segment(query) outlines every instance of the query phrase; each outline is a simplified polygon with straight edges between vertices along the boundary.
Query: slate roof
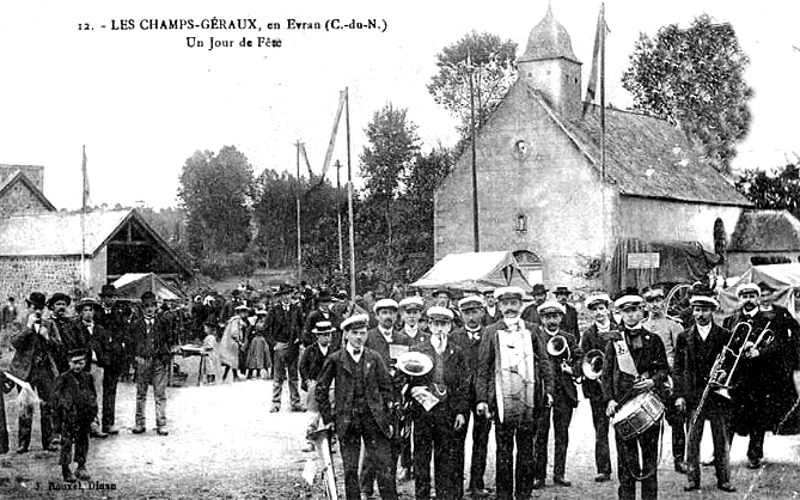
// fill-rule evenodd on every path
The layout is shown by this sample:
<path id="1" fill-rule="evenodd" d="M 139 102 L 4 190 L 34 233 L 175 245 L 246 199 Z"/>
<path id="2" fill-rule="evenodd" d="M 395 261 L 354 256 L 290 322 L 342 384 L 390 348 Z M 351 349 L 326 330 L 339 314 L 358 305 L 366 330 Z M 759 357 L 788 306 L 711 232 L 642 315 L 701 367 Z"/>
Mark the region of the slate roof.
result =
<path id="1" fill-rule="evenodd" d="M 763 210 L 749 210 L 742 212 L 732 233 L 728 251 L 753 252 L 800 251 L 800 222 L 786 210 Z"/>
<path id="2" fill-rule="evenodd" d="M 2 198 L 7 191 L 15 184 L 19 182 L 24 184 L 49 211 L 56 211 L 56 209 L 43 193 L 34 183 L 31 179 L 20 170 L 10 176 L 2 182 L 0 182 L 0 198 Z"/>

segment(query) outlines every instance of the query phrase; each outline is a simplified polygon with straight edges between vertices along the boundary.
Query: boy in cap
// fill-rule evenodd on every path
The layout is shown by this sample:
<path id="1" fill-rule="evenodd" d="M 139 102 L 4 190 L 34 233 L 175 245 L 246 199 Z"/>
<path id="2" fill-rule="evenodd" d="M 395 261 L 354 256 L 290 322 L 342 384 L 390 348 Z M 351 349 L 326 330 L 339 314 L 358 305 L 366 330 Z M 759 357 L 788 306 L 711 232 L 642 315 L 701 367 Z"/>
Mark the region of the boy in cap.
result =
<path id="1" fill-rule="evenodd" d="M 408 338 L 408 343 L 412 346 L 426 342 L 430 335 L 429 329 L 421 325 L 422 312 L 424 305 L 424 300 L 419 296 L 410 296 L 403 299 L 398 303 L 402 321 L 402 327 L 398 329 Z"/>
<path id="2" fill-rule="evenodd" d="M 513 498 L 528 498 L 532 492 L 534 473 L 534 444 L 538 415 L 542 408 L 552 404 L 553 384 L 552 368 L 546 354 L 546 349 L 538 334 L 538 327 L 523 321 L 520 314 L 524 292 L 519 287 L 504 287 L 496 289 L 495 293 L 503 319 L 486 328 L 480 348 L 476 384 L 477 402 L 476 413 L 482 417 L 494 419 L 497 445 L 496 460 L 496 495 L 499 500 L 509 500 Z M 517 451 L 516 463 L 514 459 L 515 443 Z"/>
<path id="3" fill-rule="evenodd" d="M 592 413 L 592 420 L 595 433 L 595 462 L 597 471 L 596 482 L 605 482 L 610 480 L 612 470 L 611 465 L 608 433 L 610 420 L 605 412 L 606 406 L 603 397 L 602 387 L 599 379 L 592 379 L 585 377 L 582 383 L 582 388 L 585 398 L 589 400 Z M 597 292 L 589 295 L 585 300 L 585 307 L 592 317 L 593 321 L 592 325 L 586 329 L 581 337 L 580 346 L 585 356 L 591 351 L 598 351 L 604 353 L 607 344 L 612 336 L 612 331 L 616 329 L 616 325 L 612 321 L 609 307 L 611 302 L 610 296 L 603 292 Z"/>
<path id="4" fill-rule="evenodd" d="M 70 370 L 58 376 L 53 392 L 53 402 L 54 410 L 58 414 L 61 427 L 61 458 L 62 474 L 64 481 L 73 483 L 77 480 L 89 480 L 90 477 L 86 469 L 86 462 L 92 423 L 96 416 L 98 409 L 94 381 L 91 373 L 85 370 L 88 353 L 86 349 L 76 349 L 68 352 Z M 79 465 L 74 475 L 70 467 L 73 460 L 73 444 L 74 446 L 74 460 Z"/>
<path id="5" fill-rule="evenodd" d="M 653 391 L 659 399 L 664 399 L 663 390 L 669 368 L 663 343 L 658 336 L 644 329 L 642 307 L 644 299 L 631 289 L 615 301 L 615 306 L 622 314 L 620 330 L 606 346 L 604 371 L 602 377 L 604 398 L 607 403 L 606 413 L 610 418 L 631 398 L 643 392 Z M 659 426 L 654 425 L 640 434 L 625 441 L 615 428 L 615 436 L 618 459 L 618 475 L 620 483 L 618 493 L 620 499 L 635 499 L 637 476 L 644 476 L 641 482 L 642 500 L 655 500 L 658 495 L 658 460 Z"/>
<path id="6" fill-rule="evenodd" d="M 681 333 L 678 337 L 675 349 L 674 377 L 675 405 L 680 412 L 686 412 L 691 415 L 686 462 L 688 467 L 688 481 L 683 491 L 694 491 L 700 489 L 700 472 L 699 461 L 700 445 L 706 419 L 711 425 L 718 490 L 729 492 L 737 491 L 730 483 L 730 473 L 729 462 L 730 444 L 728 438 L 731 414 L 731 402 L 715 390 L 709 392 L 702 408 L 698 407 L 706 386 L 710 383 L 719 388 L 719 380 L 709 381 L 711 370 L 730 337 L 730 333 L 713 323 L 713 312 L 720 306 L 714 297 L 695 295 L 689 300 L 694 312 L 695 324 Z"/>
<path id="7" fill-rule="evenodd" d="M 453 324 L 453 312 L 442 306 L 433 306 L 427 310 L 431 335 L 427 342 L 419 344 L 412 349 L 427 355 L 433 362 L 433 368 L 427 375 L 420 377 L 409 377 L 409 391 L 412 396 L 410 411 L 414 422 L 414 462 L 416 499 L 430 498 L 431 485 L 430 464 L 433 455 L 435 473 L 436 497 L 445 500 L 461 499 L 463 484 L 463 445 L 460 436 L 466 425 L 466 415 L 469 410 L 467 395 L 468 374 L 461 348 L 448 340 Z M 424 396 L 432 396 L 437 400 L 432 407 L 423 406 Z"/>
<path id="8" fill-rule="evenodd" d="M 358 468 L 362 439 L 365 447 L 365 463 L 370 462 L 375 469 L 381 496 L 384 500 L 393 500 L 397 498 L 395 475 L 395 463 L 391 459 L 389 439 L 394 433 L 388 409 L 397 404 L 387 366 L 382 357 L 372 349 L 365 347 L 369 317 L 365 313 L 346 318 L 341 324 L 346 343 L 343 348 L 328 356 L 323 366 L 322 372 L 317 382 L 316 401 L 324 424 L 331 424 L 334 420 L 329 393 L 331 384 L 335 383 L 334 395 L 336 412 L 335 417 L 335 426 L 340 445 L 344 470 L 346 500 L 358 500 L 360 496 Z"/>
<path id="9" fill-rule="evenodd" d="M 473 420 L 472 447 L 468 492 L 473 495 L 480 496 L 486 496 L 490 492 L 485 488 L 484 477 L 487 456 L 488 440 L 493 420 L 477 416 L 476 412 L 477 400 L 476 382 L 480 345 L 484 334 L 485 302 L 484 297 L 477 295 L 470 295 L 461 299 L 457 304 L 464 322 L 464 326 L 455 330 L 450 336 L 452 343 L 460 347 L 464 356 L 468 381 L 467 398 L 471 411 L 465 414 L 466 422 L 460 435 L 462 450 L 465 443 L 470 416 Z M 460 459 L 464 459 L 464 453 L 460 453 Z M 460 469 L 463 470 L 463 462 Z"/>
<path id="10" fill-rule="evenodd" d="M 340 348 L 340 341 L 333 343 L 332 338 L 337 331 L 330 321 L 318 321 L 310 333 L 315 340 L 315 344 L 305 349 L 300 358 L 299 367 L 299 372 L 301 380 L 301 388 L 307 392 L 307 410 L 309 414 L 308 433 L 317 431 L 320 417 L 317 404 L 315 392 L 317 381 L 328 356 Z M 308 452 L 314 451 L 314 444 L 309 440 L 307 444 L 301 451 Z"/>
<path id="11" fill-rule="evenodd" d="M 541 411 L 537 431 L 535 450 L 536 456 L 533 489 L 539 489 L 544 487 L 548 460 L 548 444 L 551 416 L 554 432 L 554 452 L 553 481 L 555 485 L 569 487 L 572 483 L 565 479 L 566 458 L 569 439 L 569 428 L 573 410 L 578 405 L 577 389 L 575 383 L 575 378 L 579 372 L 582 361 L 582 353 L 574 336 L 561 328 L 567 309 L 559 302 L 550 300 L 543 303 L 536 308 L 541 321 L 540 334 L 541 341 L 547 346 L 551 341 L 556 342 L 556 336 L 563 337 L 565 344 L 564 352 L 559 354 L 548 354 L 553 370 L 554 385 L 553 404 Z"/>

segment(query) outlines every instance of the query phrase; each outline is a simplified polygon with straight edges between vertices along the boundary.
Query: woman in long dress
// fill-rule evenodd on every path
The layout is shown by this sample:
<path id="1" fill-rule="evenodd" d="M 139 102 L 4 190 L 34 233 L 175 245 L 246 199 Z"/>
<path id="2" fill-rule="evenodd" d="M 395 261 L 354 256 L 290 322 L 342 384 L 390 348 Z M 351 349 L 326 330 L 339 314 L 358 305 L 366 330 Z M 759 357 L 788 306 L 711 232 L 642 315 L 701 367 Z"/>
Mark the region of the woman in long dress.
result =
<path id="1" fill-rule="evenodd" d="M 253 332 L 248 348 L 246 366 L 248 371 L 247 376 L 248 379 L 254 378 L 260 378 L 262 369 L 270 369 L 270 363 L 268 345 L 266 339 L 266 326 L 267 310 L 258 310 L 256 313 L 256 321 Z"/>
<path id="2" fill-rule="evenodd" d="M 242 308 L 237 307 L 236 314 L 228 320 L 224 330 L 222 339 L 219 345 L 219 355 L 220 363 L 224 368 L 222 379 L 223 383 L 227 377 L 229 371 L 233 371 L 233 381 L 239 381 L 239 353 L 245 344 L 246 338 L 247 320 L 245 319 L 249 313 L 245 305 L 240 307 Z"/>

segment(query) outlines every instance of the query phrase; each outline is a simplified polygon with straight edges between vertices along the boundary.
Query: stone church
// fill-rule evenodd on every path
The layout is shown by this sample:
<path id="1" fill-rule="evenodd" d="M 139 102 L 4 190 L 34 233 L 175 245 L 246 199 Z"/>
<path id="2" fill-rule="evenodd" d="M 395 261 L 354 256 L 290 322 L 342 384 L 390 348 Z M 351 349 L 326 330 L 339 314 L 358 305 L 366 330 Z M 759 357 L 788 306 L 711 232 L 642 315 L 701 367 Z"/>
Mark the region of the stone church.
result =
<path id="1" fill-rule="evenodd" d="M 58 291 L 75 296 L 86 294 L 96 296 L 102 286 L 128 273 L 155 273 L 164 278 L 185 278 L 192 274 L 190 267 L 148 223 L 135 209 L 113 210 L 94 210 L 84 214 L 57 210 L 43 193 L 44 168 L 40 166 L 0 164 L 0 297 L 14 296 L 20 302 L 33 291 L 41 291 L 48 295 Z"/>
<path id="2" fill-rule="evenodd" d="M 605 167 L 601 165 L 600 107 L 592 105 L 583 117 L 581 97 L 581 63 L 572 50 L 570 36 L 549 8 L 545 16 L 531 31 L 524 54 L 517 59 L 519 78 L 476 136 L 480 251 L 512 250 L 526 271 L 530 281 L 581 288 L 608 285 L 608 272 L 591 274 L 591 267 L 610 260 L 620 242 L 633 239 L 648 242 L 696 242 L 712 255 L 720 242 L 729 245 L 724 272 L 729 275 L 740 274 L 749 267 L 752 254 L 780 256 L 796 263 L 800 257 L 800 222 L 783 210 L 765 216 L 788 233 L 777 241 L 762 241 L 747 247 L 760 233 L 753 222 L 765 217 L 701 156 L 691 141 L 678 129 L 667 122 L 629 111 L 606 108 Z M 435 261 L 448 254 L 473 251 L 471 151 L 468 147 L 435 195 Z"/>

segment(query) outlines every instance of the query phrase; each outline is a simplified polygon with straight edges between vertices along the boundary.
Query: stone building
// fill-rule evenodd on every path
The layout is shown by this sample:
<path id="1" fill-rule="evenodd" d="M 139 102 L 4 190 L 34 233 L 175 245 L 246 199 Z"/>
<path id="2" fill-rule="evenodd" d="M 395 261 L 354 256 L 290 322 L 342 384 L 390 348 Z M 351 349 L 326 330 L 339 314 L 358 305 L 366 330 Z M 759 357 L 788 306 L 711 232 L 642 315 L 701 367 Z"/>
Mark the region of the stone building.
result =
<path id="1" fill-rule="evenodd" d="M 583 116 L 581 97 L 581 64 L 572 50 L 570 37 L 549 8 L 544 18 L 532 29 L 523 55 L 518 60 L 519 78 L 476 136 L 480 251 L 513 251 L 533 282 L 581 287 L 608 285 L 609 277 L 592 272 L 611 256 L 620 240 L 633 239 L 648 241 L 696 241 L 712 253 L 719 241 L 729 241 L 743 214 L 754 212 L 750 203 L 702 157 L 693 143 L 678 129 L 667 122 L 633 112 L 606 108 L 605 163 L 601 162 L 600 107 L 592 105 Z M 468 147 L 435 195 L 435 260 L 449 253 L 473 251 L 471 153 Z M 731 275 L 744 270 L 730 268 Z"/>
<path id="2" fill-rule="evenodd" d="M 43 166 L 0 165 L 0 297 L 12 296 L 20 298 L 26 297 L 33 291 L 41 291 L 47 294 L 60 291 L 74 295 L 85 293 L 95 296 L 102 286 L 128 273 L 155 273 L 166 279 L 191 276 L 191 269 L 170 246 L 158 235 L 135 209 L 95 211 L 84 213 L 58 212 L 43 194 Z"/>

